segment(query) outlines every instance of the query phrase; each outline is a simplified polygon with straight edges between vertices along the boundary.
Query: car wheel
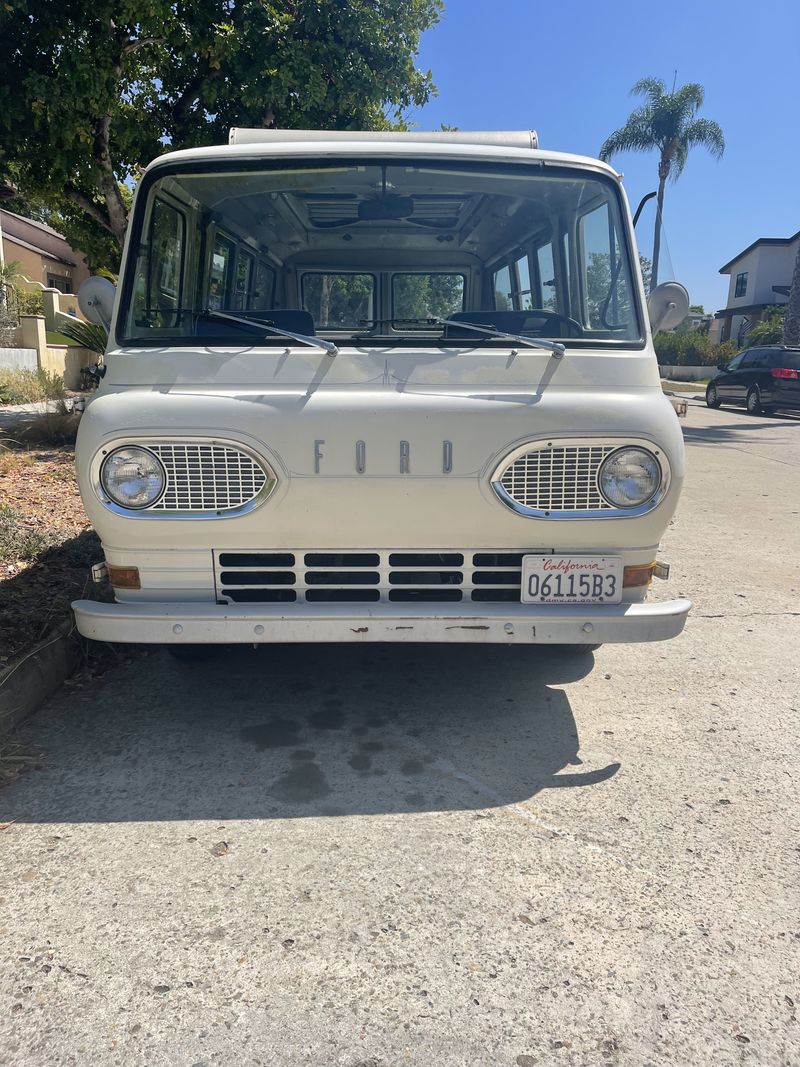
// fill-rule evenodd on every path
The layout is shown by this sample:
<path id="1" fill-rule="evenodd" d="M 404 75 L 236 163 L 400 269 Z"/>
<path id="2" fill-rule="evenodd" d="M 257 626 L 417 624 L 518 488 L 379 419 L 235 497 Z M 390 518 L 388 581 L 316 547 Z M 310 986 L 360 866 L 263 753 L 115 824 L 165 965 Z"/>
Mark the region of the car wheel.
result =
<path id="1" fill-rule="evenodd" d="M 757 386 L 753 386 L 748 392 L 746 402 L 747 412 L 752 415 L 758 415 L 762 413 L 760 393 Z"/>
<path id="2" fill-rule="evenodd" d="M 713 382 L 708 384 L 706 391 L 706 403 L 709 408 L 719 408 L 721 403 L 716 387 Z"/>

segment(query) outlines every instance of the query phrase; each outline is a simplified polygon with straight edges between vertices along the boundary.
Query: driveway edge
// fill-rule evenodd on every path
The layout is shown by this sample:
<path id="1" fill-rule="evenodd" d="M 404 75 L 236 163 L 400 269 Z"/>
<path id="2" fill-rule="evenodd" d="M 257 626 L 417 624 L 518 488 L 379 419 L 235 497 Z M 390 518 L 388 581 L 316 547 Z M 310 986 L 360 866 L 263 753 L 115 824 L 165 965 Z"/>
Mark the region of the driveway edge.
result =
<path id="1" fill-rule="evenodd" d="M 72 621 L 68 620 L 55 629 L 47 639 L 0 673 L 0 738 L 5 736 L 30 715 L 72 675 L 78 662 L 80 641 Z"/>

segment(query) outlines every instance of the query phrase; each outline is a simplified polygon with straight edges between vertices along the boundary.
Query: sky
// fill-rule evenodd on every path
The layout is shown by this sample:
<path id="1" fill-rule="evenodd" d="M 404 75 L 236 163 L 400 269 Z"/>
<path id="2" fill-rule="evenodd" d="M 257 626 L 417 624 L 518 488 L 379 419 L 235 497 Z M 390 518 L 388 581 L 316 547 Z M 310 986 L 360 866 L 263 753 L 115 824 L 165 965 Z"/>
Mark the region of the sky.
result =
<path id="1" fill-rule="evenodd" d="M 800 0 L 677 0 L 648 4 L 638 0 L 569 0 L 543 3 L 539 0 L 447 0 L 441 22 L 423 35 L 417 67 L 431 70 L 439 95 L 408 116 L 418 129 L 438 129 L 442 123 L 464 129 L 537 129 L 541 148 L 596 156 L 605 137 L 623 124 L 638 101 L 629 95 L 632 86 L 641 76 L 659 76 L 671 89 L 676 69 L 678 83 L 701 82 L 707 94 L 700 116 L 717 120 L 726 136 L 726 152 L 718 163 L 702 148 L 693 149 L 679 182 L 666 186 L 664 224 L 675 277 L 687 286 L 692 301 L 713 312 L 726 305 L 728 280 L 718 269 L 758 237 L 787 237 L 800 230 Z M 633 211 L 642 195 L 657 188 L 657 153 L 617 155 L 612 164 L 621 171 Z M 641 252 L 652 248 L 652 234 L 642 229 L 653 216 L 646 208 L 636 232 Z"/>

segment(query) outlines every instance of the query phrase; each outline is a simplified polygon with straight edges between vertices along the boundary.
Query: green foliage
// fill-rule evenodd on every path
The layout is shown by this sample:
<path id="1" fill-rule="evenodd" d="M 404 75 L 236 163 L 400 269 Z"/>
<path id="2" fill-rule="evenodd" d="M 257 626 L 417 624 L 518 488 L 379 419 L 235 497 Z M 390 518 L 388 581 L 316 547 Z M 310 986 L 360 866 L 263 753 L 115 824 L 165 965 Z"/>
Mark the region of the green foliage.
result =
<path id="1" fill-rule="evenodd" d="M 25 516 L 21 512 L 0 503 L 0 561 L 32 561 L 48 548 L 59 542 L 61 538 L 56 531 L 43 531 L 31 529 L 25 520 Z"/>
<path id="2" fill-rule="evenodd" d="M 18 314 L 23 315 L 43 315 L 44 311 L 42 294 L 40 290 L 30 292 L 18 289 L 15 295 Z"/>
<path id="3" fill-rule="evenodd" d="M 348 129 L 383 129 L 401 123 L 406 109 L 423 106 L 434 90 L 430 74 L 414 67 L 421 33 L 438 21 L 442 0 L 293 0 L 211 0 L 177 5 L 168 0 L 83 0 L 55 6 L 50 0 L 11 0 L 0 6 L 0 31 L 4 60 L 0 67 L 0 168 L 19 188 L 26 199 L 59 214 L 61 232 L 88 254 L 93 265 L 116 266 L 107 235 L 121 243 L 126 225 L 131 189 L 142 165 L 169 147 L 179 148 L 226 143 L 229 126 Z"/>
<path id="4" fill-rule="evenodd" d="M 42 369 L 32 370 L 0 369 L 0 403 L 13 404 L 35 403 L 63 399 L 65 392 L 64 382 L 62 377 Z"/>
<path id="5" fill-rule="evenodd" d="M 101 325 L 84 321 L 75 317 L 59 313 L 57 321 L 60 332 L 72 341 L 93 352 L 104 355 L 108 341 L 108 331 Z"/>
<path id="6" fill-rule="evenodd" d="M 461 310 L 463 306 L 463 279 L 461 275 L 440 273 L 422 274 L 397 274 L 393 279 L 392 304 L 392 313 L 395 318 L 447 318 L 452 314 Z"/>
<path id="7" fill-rule="evenodd" d="M 786 312 L 786 305 L 774 305 L 764 309 L 763 316 L 761 320 L 753 325 L 746 335 L 747 346 L 775 344 L 781 343 Z"/>
<path id="8" fill-rule="evenodd" d="M 716 366 L 722 361 L 727 362 L 737 353 L 738 347 L 732 342 L 717 344 L 712 343 L 707 334 L 696 331 L 681 332 L 669 331 L 661 331 L 654 337 L 654 344 L 659 364 L 664 365 L 691 366 Z"/>

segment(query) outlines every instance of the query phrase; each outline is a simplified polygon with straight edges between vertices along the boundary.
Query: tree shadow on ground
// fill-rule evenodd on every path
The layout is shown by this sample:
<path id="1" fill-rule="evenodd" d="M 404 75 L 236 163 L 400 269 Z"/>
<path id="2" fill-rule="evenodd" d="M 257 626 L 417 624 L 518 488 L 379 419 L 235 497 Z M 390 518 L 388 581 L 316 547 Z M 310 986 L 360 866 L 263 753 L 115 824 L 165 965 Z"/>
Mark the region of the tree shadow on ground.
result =
<path id="1" fill-rule="evenodd" d="M 213 819 L 220 820 L 474 809 L 524 802 L 543 789 L 587 787 L 613 776 L 620 765 L 582 768 L 577 729 L 568 699 L 558 684 L 583 678 L 594 666 L 591 653 L 559 652 L 546 646 L 299 645 L 230 650 L 192 665 L 176 663 L 161 650 L 109 674 L 89 688 L 57 696 L 22 735 L 46 754 L 44 765 L 4 792 L 0 806 L 3 820 L 61 823 Z"/>

